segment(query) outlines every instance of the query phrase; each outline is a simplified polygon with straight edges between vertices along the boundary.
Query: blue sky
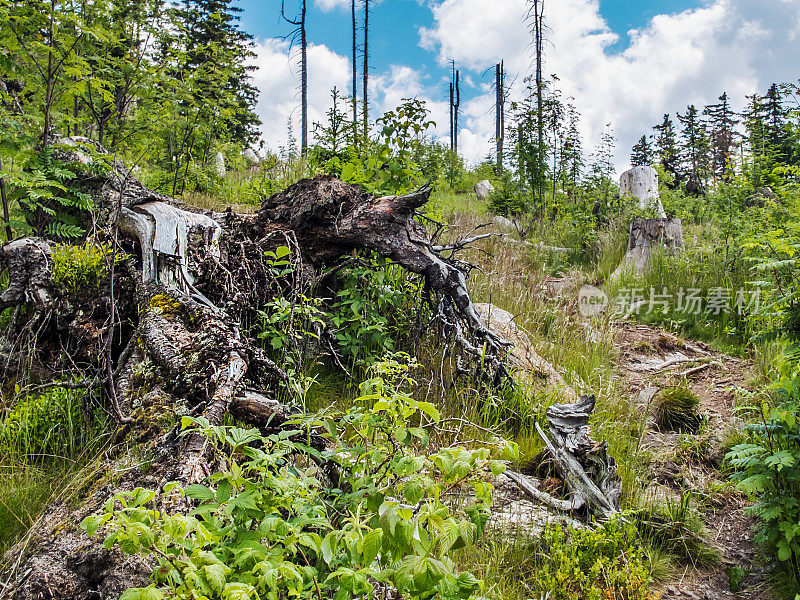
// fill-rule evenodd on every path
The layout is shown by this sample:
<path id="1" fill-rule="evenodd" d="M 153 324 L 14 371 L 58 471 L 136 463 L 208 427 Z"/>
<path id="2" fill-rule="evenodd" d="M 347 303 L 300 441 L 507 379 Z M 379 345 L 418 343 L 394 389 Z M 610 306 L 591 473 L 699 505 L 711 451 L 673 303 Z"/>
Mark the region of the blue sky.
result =
<path id="1" fill-rule="evenodd" d="M 618 140 L 617 167 L 625 168 L 632 143 L 666 113 L 684 110 L 687 103 L 711 104 L 723 90 L 744 102 L 744 96 L 777 81 L 797 80 L 800 73 L 794 58 L 800 54 L 800 0 L 653 0 L 646 2 L 614 0 L 547 0 L 545 17 L 550 39 L 544 71 L 557 74 L 564 97 L 573 97 L 580 114 L 585 147 L 590 150 L 609 122 Z M 519 81 L 511 96 L 522 93 L 520 82 L 530 67 L 529 37 L 523 22 L 525 0 L 382 0 L 371 7 L 370 75 L 372 115 L 393 107 L 404 96 L 419 96 L 428 102 L 440 136 L 447 134 L 447 61 L 453 57 L 463 73 L 461 148 L 466 160 L 474 162 L 489 154 L 493 132 L 488 68 L 503 57 L 511 80 Z M 265 123 L 262 136 L 267 144 L 276 149 L 285 143 L 287 117 L 297 125 L 297 57 L 281 39 L 292 27 L 281 21 L 279 1 L 240 0 L 243 27 L 259 40 L 256 81 L 262 95 L 258 111 Z M 310 42 L 311 114 L 314 120 L 322 119 L 333 84 L 348 92 L 351 48 L 349 0 L 308 0 L 308 37 Z M 287 0 L 287 13 L 292 14 L 299 2 Z"/>

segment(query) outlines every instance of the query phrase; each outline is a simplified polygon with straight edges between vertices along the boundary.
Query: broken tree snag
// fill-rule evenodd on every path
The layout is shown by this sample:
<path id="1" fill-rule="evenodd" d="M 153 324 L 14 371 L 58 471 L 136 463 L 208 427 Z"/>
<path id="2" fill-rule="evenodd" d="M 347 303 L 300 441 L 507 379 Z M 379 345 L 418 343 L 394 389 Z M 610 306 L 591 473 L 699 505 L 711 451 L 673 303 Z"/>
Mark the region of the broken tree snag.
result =
<path id="1" fill-rule="evenodd" d="M 643 211 L 651 211 L 661 218 L 667 218 L 661 202 L 659 194 L 658 175 L 657 171 L 649 166 L 637 166 L 621 174 L 619 187 L 621 196 L 629 196 L 638 199 L 638 208 Z"/>
<path id="2" fill-rule="evenodd" d="M 566 486 L 573 498 L 580 498 L 588 511 L 600 520 L 606 520 L 618 512 L 622 485 L 616 469 L 616 461 L 606 453 L 607 442 L 598 443 L 590 438 L 589 418 L 595 406 L 596 401 L 594 396 L 582 396 L 579 402 L 572 404 L 556 404 L 549 407 L 546 412 L 549 429 L 549 436 L 536 424 L 537 431 L 545 443 Z"/>
<path id="3" fill-rule="evenodd" d="M 637 198 L 639 210 L 656 214 L 657 218 L 636 219 L 630 224 L 629 239 L 626 253 L 620 264 L 611 276 L 612 281 L 619 278 L 625 271 L 639 275 L 648 267 L 652 250 L 662 245 L 668 251 L 678 251 L 683 245 L 682 227 L 680 219 L 667 217 L 660 200 L 658 189 L 658 173 L 650 166 L 639 166 L 624 172 L 620 178 L 620 195 Z"/>
<path id="4" fill-rule="evenodd" d="M 622 272 L 632 272 L 640 275 L 648 267 L 652 251 L 656 248 L 663 247 L 666 251 L 677 252 L 683 247 L 682 225 L 680 219 L 674 218 L 665 218 L 661 219 L 642 219 L 634 220 L 631 224 L 627 251 L 623 259 L 612 277 L 616 279 Z"/>

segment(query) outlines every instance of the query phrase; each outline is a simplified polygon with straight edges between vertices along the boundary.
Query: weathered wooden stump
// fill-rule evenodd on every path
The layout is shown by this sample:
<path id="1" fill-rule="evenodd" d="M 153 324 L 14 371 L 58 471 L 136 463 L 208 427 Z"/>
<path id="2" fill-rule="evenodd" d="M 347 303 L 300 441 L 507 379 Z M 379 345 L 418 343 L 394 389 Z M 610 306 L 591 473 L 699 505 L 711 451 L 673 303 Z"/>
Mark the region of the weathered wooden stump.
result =
<path id="1" fill-rule="evenodd" d="M 641 210 L 657 213 L 658 217 L 637 219 L 631 222 L 627 251 L 620 264 L 611 276 L 612 280 L 618 278 L 623 272 L 630 271 L 636 274 L 642 273 L 648 266 L 653 247 L 663 246 L 670 251 L 677 251 L 683 246 L 682 225 L 680 219 L 667 217 L 660 200 L 658 190 L 658 173 L 650 166 L 639 166 L 624 172 L 620 178 L 620 194 L 638 198 L 638 205 Z"/>
<path id="2" fill-rule="evenodd" d="M 626 253 L 613 276 L 615 278 L 623 272 L 630 271 L 637 274 L 642 273 L 647 268 L 653 248 L 662 246 L 669 251 L 676 252 L 683 247 L 682 224 L 680 219 L 674 218 L 659 218 L 657 219 L 638 219 L 633 221 L 630 226 L 628 246 Z"/>
<path id="3" fill-rule="evenodd" d="M 638 166 L 624 172 L 620 177 L 620 196 L 630 196 L 638 199 L 638 205 L 641 210 L 655 212 L 659 218 L 664 218 L 667 216 L 660 200 L 658 189 L 658 175 L 655 169 L 649 166 Z"/>

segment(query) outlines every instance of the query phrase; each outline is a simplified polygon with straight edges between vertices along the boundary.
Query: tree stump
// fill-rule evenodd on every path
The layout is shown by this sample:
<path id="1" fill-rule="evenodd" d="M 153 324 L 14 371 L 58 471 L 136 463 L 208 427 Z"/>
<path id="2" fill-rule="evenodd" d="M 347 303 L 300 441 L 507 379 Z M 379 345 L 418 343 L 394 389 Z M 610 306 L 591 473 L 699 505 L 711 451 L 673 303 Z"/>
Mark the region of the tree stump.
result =
<path id="1" fill-rule="evenodd" d="M 638 219 L 631 222 L 627 251 L 620 264 L 611 276 L 612 281 L 616 279 L 624 272 L 632 272 L 639 275 L 648 267 L 652 248 L 662 245 L 671 251 L 677 251 L 683 246 L 682 225 L 680 219 L 667 217 L 659 197 L 657 172 L 651 166 L 639 166 L 624 172 L 620 178 L 620 194 L 632 196 L 638 199 L 638 206 L 641 210 L 656 213 L 659 217 Z"/>
<path id="2" fill-rule="evenodd" d="M 620 177 L 620 196 L 627 195 L 638 199 L 638 207 L 644 211 L 653 211 L 661 218 L 666 218 L 666 214 L 661 203 L 658 190 L 658 175 L 655 169 L 649 166 L 638 166 L 624 172 Z"/>
<path id="3" fill-rule="evenodd" d="M 642 273 L 648 266 L 652 249 L 662 244 L 669 251 L 675 252 L 683 247 L 682 224 L 681 220 L 676 218 L 660 218 L 658 219 L 638 219 L 633 221 L 630 226 L 628 246 L 626 253 L 612 277 L 614 279 L 624 272 Z"/>

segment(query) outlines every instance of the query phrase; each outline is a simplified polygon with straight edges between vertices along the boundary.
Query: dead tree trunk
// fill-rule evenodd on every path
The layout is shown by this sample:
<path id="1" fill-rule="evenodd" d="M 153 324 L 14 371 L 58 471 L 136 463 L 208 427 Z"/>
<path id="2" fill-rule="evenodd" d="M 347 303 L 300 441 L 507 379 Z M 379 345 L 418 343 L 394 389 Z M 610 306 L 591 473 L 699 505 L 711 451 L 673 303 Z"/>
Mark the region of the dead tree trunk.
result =
<path id="1" fill-rule="evenodd" d="M 634 220 L 631 224 L 627 251 L 620 264 L 612 275 L 612 279 L 616 279 L 624 272 L 642 273 L 648 266 L 652 249 L 661 245 L 670 251 L 678 251 L 683 245 L 683 241 L 681 220 L 676 218 L 667 218 L 659 197 L 657 172 L 651 166 L 639 166 L 624 172 L 620 178 L 620 195 L 636 197 L 639 210 L 653 212 L 659 217 Z"/>
<path id="2" fill-rule="evenodd" d="M 658 219 L 638 219 L 633 221 L 630 226 L 629 239 L 626 254 L 612 277 L 619 277 L 624 271 L 639 274 L 646 270 L 649 264 L 651 254 L 654 248 L 663 247 L 668 251 L 679 251 L 683 246 L 683 241 L 681 220 L 676 218 L 660 218 Z"/>
<path id="3" fill-rule="evenodd" d="M 41 320 L 40 327 L 12 327 L 11 334 L 24 329 L 42 345 L 35 358 L 44 368 L 62 359 L 64 343 L 84 354 L 94 370 L 82 377 L 96 377 L 98 388 L 114 390 L 114 399 L 130 421 L 117 434 L 146 444 L 156 459 L 147 483 L 139 471 L 129 471 L 118 485 L 100 471 L 84 506 L 75 511 L 68 507 L 57 508 L 31 535 L 38 550 L 26 561 L 17 560 L 24 550 L 16 547 L 7 595 L 15 599 L 113 597 L 124 588 L 146 580 L 146 566 L 88 541 L 74 526 L 117 490 L 143 485 L 159 487 L 168 481 L 199 482 L 215 467 L 207 455 L 205 440 L 198 434 L 178 438 L 171 427 L 152 427 L 153 414 L 200 415 L 218 425 L 229 412 L 262 428 L 279 428 L 292 411 L 275 400 L 286 375 L 238 325 L 284 290 L 264 254 L 282 244 L 292 248 L 293 278 L 314 281 L 321 269 L 360 249 L 374 252 L 423 277 L 430 300 L 432 319 L 441 333 L 495 377 L 507 375 L 503 357 L 507 344 L 481 321 L 470 298 L 460 263 L 432 244 L 424 227 L 414 219 L 415 211 L 429 199 L 428 187 L 404 196 L 373 197 L 328 175 L 303 180 L 266 200 L 256 214 L 197 212 L 142 186 L 123 165 L 106 156 L 112 171 L 107 178 L 89 174 L 74 182 L 93 196 L 96 208 L 93 218 L 97 240 L 119 244 L 114 253 L 127 256 L 114 270 L 117 305 L 101 290 L 96 297 L 77 298 L 52 280 L 51 241 L 30 237 L 2 245 L 0 260 L 8 272 L 8 286 L 0 295 L 0 308 L 28 306 L 22 313 Z M 64 140 L 63 159 L 86 163 L 94 160 L 75 148 L 76 140 Z M 20 379 L 24 374 L 5 372 L 6 378 Z M 98 347 L 114 351 L 96 353 Z"/>

